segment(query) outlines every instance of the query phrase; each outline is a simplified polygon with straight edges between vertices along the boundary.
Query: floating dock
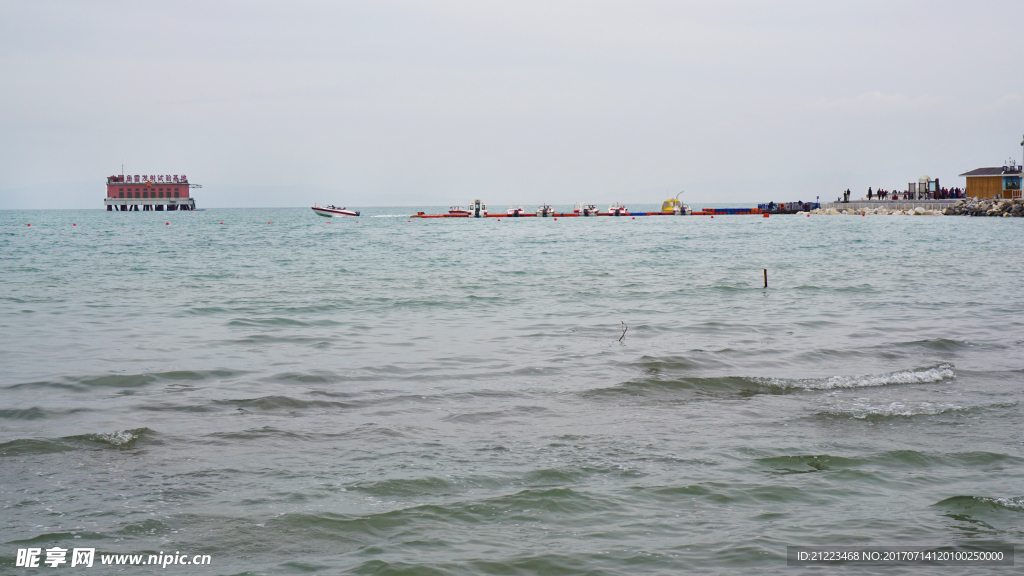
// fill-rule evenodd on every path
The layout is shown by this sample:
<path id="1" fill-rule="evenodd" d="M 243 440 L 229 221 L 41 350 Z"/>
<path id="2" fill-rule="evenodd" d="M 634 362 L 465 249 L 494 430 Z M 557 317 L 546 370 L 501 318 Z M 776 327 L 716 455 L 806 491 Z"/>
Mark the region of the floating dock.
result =
<path id="1" fill-rule="evenodd" d="M 757 208 L 706 208 L 700 211 L 696 211 L 692 212 L 692 215 L 707 215 L 711 216 L 720 215 L 755 215 L 764 213 L 763 209 Z"/>
<path id="2" fill-rule="evenodd" d="M 618 214 L 604 213 L 597 213 L 584 216 L 576 212 L 564 213 L 551 213 L 547 216 L 539 216 L 535 213 L 505 214 L 487 214 L 479 217 L 486 218 L 515 218 L 538 217 L 569 218 L 578 217 L 582 218 L 589 217 L 666 216 L 680 216 L 674 212 L 656 211 L 658 212 L 631 212 Z M 760 208 L 708 208 L 701 211 L 692 212 L 693 216 L 706 215 L 710 216 L 721 215 L 752 215 L 765 213 Z M 410 217 L 427 219 L 436 218 L 472 218 L 467 214 L 432 214 L 418 213 Z"/>

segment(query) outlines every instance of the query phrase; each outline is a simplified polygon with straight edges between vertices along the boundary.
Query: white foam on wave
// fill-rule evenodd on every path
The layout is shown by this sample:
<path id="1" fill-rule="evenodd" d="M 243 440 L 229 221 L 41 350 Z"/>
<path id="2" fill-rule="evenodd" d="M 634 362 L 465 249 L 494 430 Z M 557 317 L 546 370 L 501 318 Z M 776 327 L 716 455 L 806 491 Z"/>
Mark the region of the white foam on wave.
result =
<path id="1" fill-rule="evenodd" d="M 981 498 L 981 500 L 988 500 L 1010 510 L 1024 512 L 1024 497 L 1016 497 L 1014 498 Z"/>
<path id="2" fill-rule="evenodd" d="M 122 430 L 108 433 L 98 433 L 90 435 L 93 440 L 96 441 L 109 444 L 113 446 L 127 446 L 137 439 L 142 435 L 136 430 Z"/>
<path id="3" fill-rule="evenodd" d="M 856 402 L 851 405 L 834 405 L 823 412 L 827 414 L 849 416 L 859 419 L 863 419 L 875 417 L 891 417 L 895 416 L 908 417 L 925 415 L 930 416 L 966 410 L 963 406 L 944 403 L 935 403 L 924 401 L 896 401 L 885 404 L 872 405 L 864 402 Z"/>
<path id="4" fill-rule="evenodd" d="M 951 365 L 945 364 L 927 369 L 900 371 L 882 374 L 851 376 L 843 376 L 839 375 L 821 379 L 798 379 L 758 378 L 752 379 L 757 383 L 766 386 L 784 389 L 828 390 L 835 389 L 885 386 L 890 385 L 928 383 L 956 379 L 956 375 Z"/>

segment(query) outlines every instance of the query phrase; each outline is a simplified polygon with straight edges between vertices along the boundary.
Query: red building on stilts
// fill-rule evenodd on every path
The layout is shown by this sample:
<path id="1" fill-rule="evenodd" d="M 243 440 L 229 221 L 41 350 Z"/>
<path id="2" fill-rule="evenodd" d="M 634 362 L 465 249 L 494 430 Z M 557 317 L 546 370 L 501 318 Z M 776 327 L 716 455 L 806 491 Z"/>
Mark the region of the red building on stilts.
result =
<path id="1" fill-rule="evenodd" d="M 108 211 L 139 211 L 141 206 L 141 211 L 164 211 L 195 210 L 195 200 L 190 195 L 190 188 L 201 188 L 200 184 L 190 184 L 186 175 L 136 175 L 132 176 L 115 175 L 107 177 L 107 196 L 104 201 Z"/>

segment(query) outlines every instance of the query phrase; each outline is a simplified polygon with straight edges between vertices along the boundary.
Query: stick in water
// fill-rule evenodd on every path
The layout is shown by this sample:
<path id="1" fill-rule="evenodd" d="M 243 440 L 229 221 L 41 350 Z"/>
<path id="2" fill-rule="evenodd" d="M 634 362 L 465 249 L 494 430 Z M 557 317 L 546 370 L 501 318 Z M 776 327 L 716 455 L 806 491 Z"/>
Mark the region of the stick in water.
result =
<path id="1" fill-rule="evenodd" d="M 622 341 L 628 329 L 628 327 L 624 322 L 620 321 L 621 322 L 623 326 L 623 330 L 622 334 L 619 339 L 619 342 L 623 342 Z"/>

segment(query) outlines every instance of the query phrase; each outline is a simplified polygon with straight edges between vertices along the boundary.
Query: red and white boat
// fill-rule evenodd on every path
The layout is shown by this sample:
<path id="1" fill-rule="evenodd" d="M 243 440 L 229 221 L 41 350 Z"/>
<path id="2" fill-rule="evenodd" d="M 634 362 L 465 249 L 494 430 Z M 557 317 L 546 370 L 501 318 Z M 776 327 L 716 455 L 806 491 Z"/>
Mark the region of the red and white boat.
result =
<path id="1" fill-rule="evenodd" d="M 361 215 L 359 211 L 350 210 L 344 207 L 340 208 L 331 205 L 324 207 L 315 206 L 311 208 L 317 215 L 325 217 L 357 216 Z"/>
<path id="2" fill-rule="evenodd" d="M 523 215 L 526 213 L 522 206 L 516 207 L 514 205 L 510 205 L 510 207 L 507 211 L 507 215 L 511 217 L 518 217 Z"/>
<path id="3" fill-rule="evenodd" d="M 619 203 L 616 203 L 609 206 L 608 213 L 613 216 L 629 215 L 629 212 L 627 208 Z"/>
<path id="4" fill-rule="evenodd" d="M 459 206 L 451 206 L 449 210 L 449 215 L 458 216 L 471 216 L 472 212 Z"/>
<path id="5" fill-rule="evenodd" d="M 596 206 L 592 204 L 580 203 L 576 203 L 574 208 L 574 212 L 580 216 L 594 216 L 599 214 L 599 210 Z"/>

